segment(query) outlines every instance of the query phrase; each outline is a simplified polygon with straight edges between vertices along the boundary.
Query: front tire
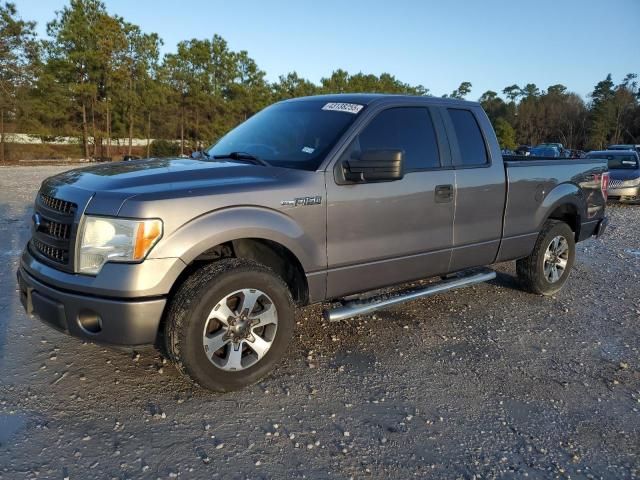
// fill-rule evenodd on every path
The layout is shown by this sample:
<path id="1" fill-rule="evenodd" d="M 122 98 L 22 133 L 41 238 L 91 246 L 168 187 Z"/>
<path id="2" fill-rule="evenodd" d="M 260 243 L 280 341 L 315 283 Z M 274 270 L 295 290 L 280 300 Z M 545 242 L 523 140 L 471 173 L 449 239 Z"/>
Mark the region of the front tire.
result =
<path id="1" fill-rule="evenodd" d="M 532 293 L 548 296 L 555 294 L 562 288 L 568 279 L 575 260 L 575 244 L 574 233 L 566 223 L 554 220 L 548 220 L 544 225 L 539 235 L 531 255 L 516 262 L 517 275 L 524 289 Z"/>
<path id="2" fill-rule="evenodd" d="M 233 258 L 221 260 L 204 266 L 188 277 L 178 289 L 168 309 L 165 326 L 166 349 L 179 371 L 204 388 L 220 392 L 235 390 L 257 382 L 273 369 L 286 352 L 293 334 L 295 309 L 293 300 L 285 282 L 270 269 L 254 261 Z"/>

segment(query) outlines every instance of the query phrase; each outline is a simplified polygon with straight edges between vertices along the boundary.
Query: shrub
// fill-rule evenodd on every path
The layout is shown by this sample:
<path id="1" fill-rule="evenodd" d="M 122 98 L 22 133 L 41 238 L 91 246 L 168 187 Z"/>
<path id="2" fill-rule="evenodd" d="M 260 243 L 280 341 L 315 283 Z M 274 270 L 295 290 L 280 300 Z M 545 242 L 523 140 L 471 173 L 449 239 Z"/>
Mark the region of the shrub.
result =
<path id="1" fill-rule="evenodd" d="M 166 157 L 177 156 L 180 152 L 180 145 L 175 142 L 167 140 L 157 139 L 152 142 L 150 146 L 150 157 Z"/>

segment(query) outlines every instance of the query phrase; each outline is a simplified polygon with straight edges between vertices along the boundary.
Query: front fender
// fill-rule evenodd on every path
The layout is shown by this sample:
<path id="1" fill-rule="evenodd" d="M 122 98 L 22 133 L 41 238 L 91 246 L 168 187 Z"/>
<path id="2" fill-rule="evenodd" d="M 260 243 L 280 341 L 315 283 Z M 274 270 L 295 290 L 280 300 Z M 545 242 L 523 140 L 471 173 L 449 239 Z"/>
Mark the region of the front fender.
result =
<path id="1" fill-rule="evenodd" d="M 199 255 L 211 248 L 222 243 L 245 238 L 253 238 L 273 241 L 287 248 L 298 258 L 306 273 L 325 268 L 326 254 L 322 247 L 324 243 L 323 239 L 312 238 L 294 219 L 280 212 L 268 208 L 251 206 L 242 207 L 233 207 L 217 210 L 196 218 L 183 225 L 161 240 L 151 253 L 150 258 L 164 258 L 168 257 L 179 258 L 187 264 L 191 262 Z"/>

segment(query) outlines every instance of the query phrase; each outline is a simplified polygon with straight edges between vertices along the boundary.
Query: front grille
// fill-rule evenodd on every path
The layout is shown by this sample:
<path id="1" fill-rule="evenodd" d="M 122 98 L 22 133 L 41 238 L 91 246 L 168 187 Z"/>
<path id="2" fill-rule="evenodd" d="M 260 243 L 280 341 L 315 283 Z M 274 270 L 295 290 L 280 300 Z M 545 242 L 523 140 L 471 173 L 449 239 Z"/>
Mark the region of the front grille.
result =
<path id="1" fill-rule="evenodd" d="M 34 223 L 30 245 L 32 252 L 38 256 L 42 261 L 64 270 L 73 271 L 73 266 L 71 261 L 75 234 L 75 228 L 74 217 L 78 207 L 75 203 L 50 196 L 43 193 L 39 193 L 35 203 Z"/>
<path id="2" fill-rule="evenodd" d="M 70 236 L 71 226 L 72 225 L 59 223 L 52 221 L 48 223 L 47 229 L 47 233 L 52 237 L 58 239 L 65 240 L 69 240 Z"/>
<path id="3" fill-rule="evenodd" d="M 45 244 L 34 237 L 32 240 L 32 244 L 36 250 L 47 258 L 55 262 L 63 264 L 67 264 L 69 259 L 68 253 L 68 249 L 64 249 L 55 247 Z"/>
<path id="4" fill-rule="evenodd" d="M 609 188 L 622 188 L 623 186 L 623 182 L 622 180 L 618 180 L 610 179 L 609 184 Z"/>
<path id="5" fill-rule="evenodd" d="M 59 199 L 40 193 L 40 197 L 43 204 L 50 209 L 64 214 L 69 214 L 73 215 L 77 207 L 74 203 Z"/>

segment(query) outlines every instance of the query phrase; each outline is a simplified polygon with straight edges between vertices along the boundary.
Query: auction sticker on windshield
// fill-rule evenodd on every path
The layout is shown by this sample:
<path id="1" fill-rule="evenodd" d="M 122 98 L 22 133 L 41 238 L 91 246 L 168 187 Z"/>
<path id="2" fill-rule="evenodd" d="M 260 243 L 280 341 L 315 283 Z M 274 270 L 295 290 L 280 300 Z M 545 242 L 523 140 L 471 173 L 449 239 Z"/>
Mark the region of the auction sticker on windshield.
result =
<path id="1" fill-rule="evenodd" d="M 349 113 L 354 114 L 358 114 L 362 110 L 363 106 L 358 104 L 348 103 L 326 103 L 322 108 L 322 110 L 329 111 L 337 111 Z"/>

